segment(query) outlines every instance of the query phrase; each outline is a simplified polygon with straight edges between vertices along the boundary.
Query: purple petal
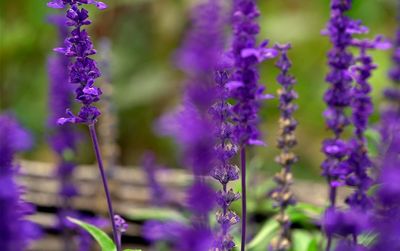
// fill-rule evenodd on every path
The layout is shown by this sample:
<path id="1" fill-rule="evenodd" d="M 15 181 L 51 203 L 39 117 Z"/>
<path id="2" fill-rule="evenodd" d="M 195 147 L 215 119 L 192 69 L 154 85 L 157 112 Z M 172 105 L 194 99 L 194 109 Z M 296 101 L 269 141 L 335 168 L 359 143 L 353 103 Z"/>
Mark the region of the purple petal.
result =
<path id="1" fill-rule="evenodd" d="M 227 83 L 226 83 L 225 87 L 230 91 L 234 90 L 240 87 L 244 86 L 243 82 L 239 81 L 231 81 Z"/>
<path id="2" fill-rule="evenodd" d="M 65 6 L 62 1 L 63 0 L 54 0 L 52 1 L 47 3 L 47 6 L 51 8 L 60 9 L 64 8 Z"/>

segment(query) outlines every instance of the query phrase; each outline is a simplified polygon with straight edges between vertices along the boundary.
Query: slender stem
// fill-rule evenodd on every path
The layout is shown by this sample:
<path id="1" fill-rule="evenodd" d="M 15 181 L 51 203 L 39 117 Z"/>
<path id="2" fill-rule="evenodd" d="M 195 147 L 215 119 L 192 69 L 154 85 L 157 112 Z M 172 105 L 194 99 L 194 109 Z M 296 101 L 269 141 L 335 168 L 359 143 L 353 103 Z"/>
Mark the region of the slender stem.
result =
<path id="1" fill-rule="evenodd" d="M 247 213 L 246 192 L 246 150 L 245 146 L 241 146 L 241 171 L 242 175 L 241 179 L 242 195 L 242 223 L 241 236 L 242 240 L 241 245 L 241 251 L 245 251 L 246 239 L 246 229 Z"/>
<path id="2" fill-rule="evenodd" d="M 90 135 L 92 140 L 93 146 L 98 164 L 99 169 L 101 176 L 106 197 L 108 207 L 109 215 L 111 221 L 113 232 L 113 237 L 117 247 L 117 251 L 121 251 L 121 245 L 119 241 L 118 240 L 118 235 L 114 219 L 114 213 L 110 194 L 107 181 L 107 177 L 106 177 L 100 152 L 96 133 L 95 126 L 94 124 L 90 124 L 89 127 Z"/>
<path id="3" fill-rule="evenodd" d="M 329 194 L 330 206 L 330 210 L 334 210 L 336 203 L 337 192 L 337 188 L 331 185 L 331 181 L 332 180 L 328 179 L 329 187 Z M 327 242 L 326 251 L 330 251 L 332 243 L 332 236 L 331 234 L 327 234 Z"/>

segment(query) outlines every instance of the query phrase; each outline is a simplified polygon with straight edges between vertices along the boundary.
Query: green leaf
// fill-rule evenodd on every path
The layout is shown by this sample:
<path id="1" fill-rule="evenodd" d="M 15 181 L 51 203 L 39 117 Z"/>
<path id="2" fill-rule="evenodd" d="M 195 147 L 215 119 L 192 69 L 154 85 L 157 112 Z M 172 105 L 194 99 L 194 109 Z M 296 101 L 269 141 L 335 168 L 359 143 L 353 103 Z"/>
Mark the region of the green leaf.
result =
<path id="1" fill-rule="evenodd" d="M 140 251 L 142 250 L 136 249 L 126 249 L 123 251 Z"/>
<path id="2" fill-rule="evenodd" d="M 128 219 L 133 220 L 139 220 L 143 221 L 148 220 L 173 220 L 180 221 L 184 222 L 186 219 L 184 216 L 175 210 L 173 210 L 165 208 L 147 208 L 145 209 L 132 209 L 130 213 L 127 216 Z"/>
<path id="3" fill-rule="evenodd" d="M 277 230 L 279 226 L 279 224 L 274 219 L 270 219 L 272 220 L 267 221 L 255 237 L 251 240 L 247 246 L 249 250 L 257 248 L 261 245 L 265 248 Z"/>
<path id="4" fill-rule="evenodd" d="M 367 247 L 372 246 L 372 245 L 376 240 L 377 238 L 377 234 L 373 232 L 370 232 L 360 235 L 358 240 L 359 244 L 360 244 Z"/>
<path id="5" fill-rule="evenodd" d="M 293 231 L 292 238 L 293 236 L 293 251 L 302 251 L 307 250 L 308 246 L 309 248 L 310 243 L 312 240 L 312 236 L 309 232 L 302 230 L 295 230 L 297 231 Z"/>
<path id="6" fill-rule="evenodd" d="M 378 156 L 379 152 L 379 146 L 381 141 L 381 137 L 378 131 L 371 129 L 367 129 L 365 133 L 365 136 L 367 140 L 367 148 L 368 152 L 371 157 L 375 157 Z"/>
<path id="7" fill-rule="evenodd" d="M 69 217 L 67 217 L 68 220 L 84 229 L 85 230 L 95 239 L 100 246 L 102 251 L 115 251 L 116 247 L 114 243 L 110 237 L 103 231 L 95 226 L 88 223 L 86 223 L 77 219 Z"/>

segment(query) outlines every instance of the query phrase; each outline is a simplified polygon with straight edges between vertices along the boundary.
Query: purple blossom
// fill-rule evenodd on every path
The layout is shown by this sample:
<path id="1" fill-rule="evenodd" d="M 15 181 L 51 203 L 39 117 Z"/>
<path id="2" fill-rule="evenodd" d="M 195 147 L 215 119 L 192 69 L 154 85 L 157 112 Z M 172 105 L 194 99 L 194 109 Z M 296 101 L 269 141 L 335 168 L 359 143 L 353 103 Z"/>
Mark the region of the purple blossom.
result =
<path id="1" fill-rule="evenodd" d="M 70 6 L 66 13 L 66 20 L 65 25 L 73 27 L 69 37 L 65 39 L 64 46 L 53 49 L 57 52 L 61 53 L 70 58 L 75 58 L 69 67 L 69 82 L 73 84 L 78 84 L 75 90 L 76 99 L 83 105 L 76 117 L 68 108 L 67 113 L 68 117 L 59 119 L 58 124 L 73 123 L 78 123 L 93 124 L 101 113 L 92 103 L 99 101 L 102 90 L 94 85 L 95 80 L 100 76 L 100 72 L 94 60 L 88 57 L 96 53 L 96 52 L 86 30 L 81 27 L 90 24 L 88 11 L 81 6 L 84 4 L 94 4 L 100 9 L 106 8 L 105 4 L 101 2 L 90 0 L 57 0 L 47 3 L 50 8 L 63 8 Z"/>
<path id="2" fill-rule="evenodd" d="M 232 189 L 228 190 L 227 185 L 230 181 L 238 180 L 239 176 L 239 170 L 237 166 L 232 163 L 232 158 L 237 154 L 238 148 L 235 144 L 233 137 L 232 107 L 228 102 L 230 87 L 226 85 L 229 80 L 232 64 L 231 59 L 227 54 L 223 54 L 220 62 L 215 73 L 215 78 L 217 98 L 216 102 L 209 111 L 213 119 L 216 126 L 215 136 L 217 140 L 215 147 L 217 154 L 217 161 L 210 175 L 221 184 L 222 188 L 217 195 L 217 201 L 220 209 L 217 213 L 217 221 L 220 225 L 216 238 L 214 246 L 219 250 L 223 251 L 228 250 L 232 250 L 235 246 L 233 239 L 229 232 L 233 225 L 239 222 L 239 218 L 236 213 L 229 209 L 231 203 L 239 199 L 241 195 L 234 192 Z"/>
<path id="3" fill-rule="evenodd" d="M 281 55 L 276 65 L 280 70 L 280 73 L 277 78 L 278 83 L 283 87 L 278 90 L 279 100 L 280 118 L 279 122 L 280 130 L 280 134 L 278 140 L 278 147 L 281 151 L 280 155 L 275 160 L 282 166 L 281 171 L 276 174 L 274 178 L 277 186 L 270 192 L 270 196 L 274 201 L 274 206 L 280 209 L 279 210 L 278 221 L 280 225 L 280 233 L 271 241 L 270 250 L 277 250 L 282 251 L 290 249 L 290 226 L 291 224 L 287 215 L 286 212 L 287 207 L 296 203 L 290 187 L 293 182 L 293 176 L 291 172 L 292 166 L 297 160 L 296 156 L 291 150 L 297 143 L 295 135 L 295 130 L 298 123 L 293 117 L 293 113 L 297 110 L 297 105 L 292 102 L 299 96 L 294 89 L 294 85 L 296 81 L 288 72 L 292 64 L 287 54 L 292 45 L 288 44 L 283 45 L 276 45 L 275 49 L 279 51 Z"/>
<path id="4" fill-rule="evenodd" d="M 231 96 L 236 100 L 236 104 L 232 108 L 234 123 L 235 121 L 234 134 L 237 144 L 242 145 L 260 144 L 260 134 L 258 128 L 258 112 L 261 105 L 261 101 L 267 97 L 263 94 L 264 88 L 258 84 L 259 76 L 257 67 L 260 62 L 277 56 L 277 51 L 267 47 L 268 41 L 263 42 L 260 46 L 256 46 L 256 36 L 259 32 L 260 28 L 256 21 L 259 14 L 257 7 L 256 2 L 252 0 L 234 0 L 233 15 L 232 19 L 233 25 L 233 34 L 232 53 L 234 64 L 234 71 L 231 81 L 228 85 L 236 88 L 232 88 Z"/>
<path id="5" fill-rule="evenodd" d="M 340 139 L 343 131 L 350 121 L 345 112 L 351 103 L 351 97 L 352 79 L 349 73 L 349 69 L 353 62 L 353 56 L 348 50 L 352 43 L 352 34 L 364 32 L 365 28 L 361 27 L 359 22 L 354 21 L 344 15 L 351 7 L 351 0 L 331 0 L 331 16 L 326 28 L 321 34 L 328 35 L 333 46 L 328 55 L 328 62 L 330 67 L 330 71 L 325 79 L 330 85 L 325 94 L 324 99 L 328 106 L 324 113 L 324 115 L 327 127 L 335 134 L 334 138 L 325 140 L 323 144 L 323 151 L 326 156 L 326 160 L 322 163 L 323 174 L 327 179 L 330 185 L 330 203 L 331 207 L 335 207 L 336 193 L 336 186 L 341 184 L 341 180 L 346 170 L 337 170 L 338 168 L 343 169 L 344 165 L 342 164 L 348 152 L 347 142 Z"/>
<path id="6" fill-rule="evenodd" d="M 256 41 L 256 37 L 260 29 L 257 19 L 260 14 L 255 0 L 235 0 L 233 3 L 232 24 L 233 28 L 233 33 L 231 53 L 233 59 L 234 71 L 231 78 L 230 83 L 226 84 L 231 88 L 231 96 L 235 101 L 232 110 L 232 119 L 235 125 L 233 131 L 235 143 L 240 147 L 241 164 L 242 208 L 242 239 L 241 250 L 245 251 L 246 235 L 246 220 L 247 216 L 246 193 L 246 146 L 251 145 L 265 145 L 261 139 L 258 127 L 259 122 L 258 113 L 261 105 L 261 101 L 272 97 L 263 93 L 265 88 L 259 85 L 259 75 L 257 67 L 260 62 L 277 56 L 278 52 L 274 49 L 268 48 L 268 41 L 264 41 L 258 46 Z"/>
<path id="7" fill-rule="evenodd" d="M 95 125 L 98 116 L 100 116 L 100 111 L 92 104 L 100 100 L 101 89 L 94 85 L 95 80 L 100 76 L 100 72 L 94 60 L 88 57 L 96 53 L 92 43 L 86 31 L 82 27 L 91 23 L 89 19 L 88 11 L 81 6 L 85 4 L 95 4 L 99 9 L 103 9 L 107 6 L 103 3 L 92 0 L 55 0 L 48 3 L 48 6 L 52 8 L 62 8 L 66 7 L 70 8 L 66 12 L 66 25 L 73 27 L 69 37 L 65 41 L 65 45 L 59 48 L 55 48 L 54 51 L 61 53 L 74 59 L 69 67 L 69 82 L 73 84 L 79 84 L 75 91 L 76 99 L 82 105 L 77 116 L 74 115 L 71 110 L 67 109 L 68 118 L 60 118 L 57 122 L 60 126 L 69 123 L 83 123 L 88 126 L 94 151 L 98 165 L 106 197 L 109 215 L 113 230 L 113 237 L 117 251 L 121 251 L 121 244 L 118 240 L 118 235 L 114 220 L 114 215 L 110 192 L 109 192 L 107 180 L 99 147 Z"/>
<path id="8" fill-rule="evenodd" d="M 14 155 L 19 152 L 26 150 L 32 146 L 32 140 L 30 136 L 17 122 L 10 114 L 4 114 L 0 116 L 0 194 L 0 246 L 3 250 L 12 251 L 16 251 L 25 250 L 32 241 L 40 237 L 40 230 L 38 226 L 24 218 L 28 215 L 33 214 L 35 210 L 33 206 L 22 199 L 24 188 L 17 184 L 16 179 L 19 167 L 14 162 Z"/>
<path id="9" fill-rule="evenodd" d="M 330 187 L 329 197 L 330 201 L 330 207 L 325 215 L 324 228 L 328 236 L 328 242 L 326 250 L 330 250 L 333 235 L 338 234 L 344 236 L 349 235 L 353 236 L 354 248 L 357 244 L 357 235 L 366 230 L 366 226 L 361 222 L 356 220 L 358 214 L 371 207 L 371 202 L 366 193 L 371 184 L 371 179 L 368 175 L 368 169 L 372 166 L 366 150 L 366 142 L 364 134 L 368 124 L 368 120 L 373 108 L 370 96 L 371 87 L 368 81 L 372 72 L 376 67 L 367 53 L 367 49 L 386 49 L 391 45 L 379 35 L 375 40 L 361 40 L 353 38 L 353 34 L 360 34 L 367 33 L 368 29 L 362 25 L 360 21 L 353 20 L 345 15 L 347 11 L 351 9 L 352 0 L 331 0 L 331 17 L 326 29 L 321 33 L 329 36 L 333 47 L 328 54 L 330 70 L 325 80 L 330 83 L 330 87 L 325 94 L 324 99 L 328 106 L 324 113 L 327 126 L 334 134 L 333 138 L 324 140 L 322 150 L 326 154 L 326 159 L 322 164 L 323 174 L 328 180 Z M 347 198 L 346 202 L 350 205 L 350 209 L 343 211 L 335 211 L 337 187 L 345 184 L 355 188 L 354 193 Z M 348 141 L 342 139 L 344 130 L 349 124 L 353 124 L 355 128 L 355 137 Z M 360 48 L 360 56 L 355 59 L 349 49 L 352 46 Z M 347 114 L 348 108 L 352 108 L 351 118 Z M 353 77 L 356 83 L 352 87 Z"/>
<path id="10" fill-rule="evenodd" d="M 372 167 L 372 163 L 366 149 L 366 143 L 365 132 L 368 126 L 368 120 L 373 111 L 373 105 L 370 95 L 372 87 L 368 82 L 373 70 L 378 67 L 373 62 L 372 58 L 367 52 L 372 49 L 386 49 L 390 48 L 390 43 L 385 40 L 379 35 L 375 40 L 353 40 L 353 46 L 360 48 L 360 55 L 355 60 L 355 64 L 350 70 L 353 77 L 356 83 L 352 90 L 352 100 L 351 104 L 352 110 L 352 114 L 351 121 L 355 128 L 355 137 L 348 143 L 351 150 L 347 161 L 350 168 L 349 173 L 346 178 L 346 184 L 355 188 L 355 192 L 346 198 L 346 203 L 352 207 L 361 210 L 371 209 L 372 203 L 371 199 L 367 196 L 367 192 L 373 180 L 368 176 L 368 169 Z"/>

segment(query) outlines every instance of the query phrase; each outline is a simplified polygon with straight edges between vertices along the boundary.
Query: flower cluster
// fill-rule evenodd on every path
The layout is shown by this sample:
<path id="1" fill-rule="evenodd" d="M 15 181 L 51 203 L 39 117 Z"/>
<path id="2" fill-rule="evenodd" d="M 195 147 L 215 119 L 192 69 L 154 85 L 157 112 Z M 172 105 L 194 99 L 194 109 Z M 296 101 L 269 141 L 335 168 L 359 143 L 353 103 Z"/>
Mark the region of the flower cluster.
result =
<path id="1" fill-rule="evenodd" d="M 104 3 L 92 0 L 54 0 L 48 3 L 48 6 L 52 8 L 62 8 L 70 6 L 66 14 L 67 20 L 65 25 L 73 27 L 69 37 L 65 41 L 65 46 L 54 49 L 55 51 L 75 59 L 69 67 L 69 83 L 80 85 L 75 90 L 76 98 L 82 105 L 80 111 L 76 117 L 70 110 L 66 110 L 69 117 L 65 118 L 60 118 L 58 121 L 59 124 L 72 123 L 79 123 L 94 124 L 101 111 L 91 104 L 98 101 L 102 90 L 94 85 L 96 78 L 100 77 L 100 72 L 94 60 L 88 57 L 97 53 L 86 31 L 82 27 L 91 23 L 89 19 L 88 11 L 80 6 L 84 4 L 94 4 L 97 8 L 102 9 L 107 8 Z"/>
<path id="2" fill-rule="evenodd" d="M 351 7 L 351 0 L 331 0 L 331 17 L 327 27 L 323 32 L 324 35 L 329 35 L 333 47 L 328 54 L 330 70 L 325 80 L 330 83 L 330 87 L 325 94 L 324 99 L 328 106 L 324 113 L 327 127 L 334 133 L 334 138 L 324 141 L 322 149 L 326 156 L 326 160 L 322 163 L 323 174 L 328 180 L 330 187 L 330 203 L 332 207 L 335 206 L 336 194 L 336 188 L 343 184 L 343 180 L 347 174 L 348 165 L 345 162 L 349 149 L 347 143 L 340 138 L 345 128 L 351 122 L 345 112 L 351 103 L 352 78 L 349 72 L 349 68 L 353 63 L 353 56 L 348 50 L 352 43 L 352 34 L 356 34 L 365 32 L 366 28 L 361 26 L 359 22 L 354 21 L 344 15 Z"/>
<path id="3" fill-rule="evenodd" d="M 21 199 L 23 188 L 17 184 L 15 179 L 18 172 L 18 166 L 14 164 L 14 155 L 18 152 L 28 149 L 32 144 L 32 140 L 30 136 L 17 122 L 10 114 L 4 114 L 0 116 L 0 193 L 0 246 L 2 250 L 15 251 L 25 250 L 33 239 L 37 239 L 40 235 L 40 230 L 35 224 L 25 219 L 26 216 L 34 213 L 34 207 Z"/>
<path id="4" fill-rule="evenodd" d="M 276 65 L 281 71 L 277 79 L 282 88 L 278 90 L 279 100 L 280 118 L 279 122 L 280 130 L 280 135 L 278 141 L 278 147 L 281 151 L 280 155 L 275 159 L 282 167 L 281 171 L 274 176 L 277 187 L 270 192 L 270 196 L 275 202 L 275 206 L 280 209 L 277 219 L 281 227 L 281 232 L 271 243 L 270 250 L 282 251 L 290 249 L 290 223 L 289 218 L 286 213 L 286 208 L 291 205 L 295 204 L 294 197 L 290 187 L 293 182 L 293 177 L 291 172 L 292 166 L 297 160 L 296 155 L 291 150 L 297 143 L 295 132 L 298 122 L 293 118 L 293 114 L 297 109 L 297 105 L 293 104 L 293 102 L 298 96 L 297 92 L 294 89 L 295 79 L 288 72 L 292 64 L 287 54 L 292 45 L 289 44 L 274 46 L 281 54 L 280 58 L 276 64 Z"/>
<path id="5" fill-rule="evenodd" d="M 366 194 L 372 183 L 372 178 L 369 177 L 368 170 L 372 165 L 366 149 L 366 143 L 365 132 L 368 126 L 369 117 L 372 113 L 373 109 L 373 105 L 370 95 L 371 87 L 368 81 L 371 76 L 373 70 L 377 68 L 373 61 L 372 57 L 368 54 L 368 50 L 375 49 L 388 49 L 391 45 L 381 37 L 379 36 L 374 40 L 353 40 L 353 46 L 360 48 L 360 55 L 355 60 L 355 64 L 350 70 L 352 75 L 355 80 L 356 84 L 352 89 L 352 99 L 351 103 L 352 113 L 351 121 L 355 128 L 355 136 L 349 143 L 350 151 L 347 162 L 349 167 L 346 179 L 346 184 L 351 187 L 355 188 L 354 194 L 349 195 L 346 201 L 351 207 L 360 210 L 366 210 L 372 207 L 371 199 Z"/>
<path id="6" fill-rule="evenodd" d="M 234 123 L 233 133 L 235 142 L 240 148 L 241 170 L 242 202 L 242 241 L 241 250 L 245 251 L 246 235 L 246 220 L 247 216 L 246 193 L 246 146 L 251 145 L 264 145 L 264 143 L 260 138 L 260 133 L 258 129 L 259 120 L 258 115 L 262 100 L 270 98 L 272 96 L 263 93 L 265 88 L 259 84 L 259 75 L 257 67 L 264 60 L 273 58 L 278 54 L 276 50 L 268 47 L 268 41 L 264 41 L 258 47 L 256 37 L 260 30 L 257 19 L 260 14 L 255 0 L 234 0 L 233 5 L 232 26 L 233 32 L 231 54 L 232 54 L 234 70 L 230 81 L 227 85 L 231 92 L 231 96 L 235 101 L 232 109 L 232 119 Z"/>
<path id="7" fill-rule="evenodd" d="M 234 134 L 237 144 L 241 146 L 248 145 L 261 145 L 265 144 L 260 140 L 260 134 L 258 128 L 258 121 L 259 123 L 258 113 L 262 100 L 272 97 L 263 93 L 265 88 L 259 85 L 259 76 L 257 67 L 260 62 L 274 57 L 278 54 L 276 50 L 268 47 L 268 41 L 264 41 L 260 46 L 257 47 L 256 36 L 259 32 L 260 28 L 256 20 L 259 14 L 256 1 L 252 0 L 235 0 L 233 8 L 233 35 L 232 52 L 234 63 L 234 71 L 232 76 L 232 80 L 227 84 L 231 91 L 231 95 L 236 101 L 232 109 L 233 113 L 233 119 L 235 123 Z"/>
<path id="8" fill-rule="evenodd" d="M 217 100 L 210 110 L 212 117 L 216 124 L 216 129 L 215 136 L 217 140 L 215 148 L 217 152 L 217 160 L 214 168 L 211 173 L 212 177 L 218 181 L 222 185 L 222 189 L 217 193 L 217 201 L 220 209 L 217 213 L 217 221 L 220 225 L 220 229 L 216 236 L 215 249 L 222 251 L 232 250 L 235 246 L 232 235 L 229 233 L 232 226 L 239 222 L 239 216 L 229 208 L 232 203 L 240 198 L 240 194 L 234 192 L 232 188 L 228 189 L 228 183 L 239 178 L 239 171 L 237 166 L 232 163 L 232 158 L 237 154 L 238 148 L 235 144 L 233 139 L 232 106 L 228 103 L 229 91 L 226 85 L 229 80 L 230 68 L 232 67 L 229 55 L 223 55 L 217 70 L 215 72 L 215 79 L 217 96 Z"/>

